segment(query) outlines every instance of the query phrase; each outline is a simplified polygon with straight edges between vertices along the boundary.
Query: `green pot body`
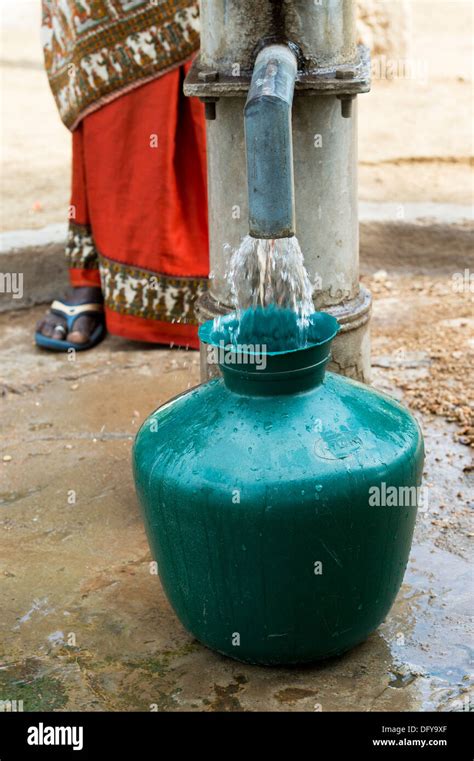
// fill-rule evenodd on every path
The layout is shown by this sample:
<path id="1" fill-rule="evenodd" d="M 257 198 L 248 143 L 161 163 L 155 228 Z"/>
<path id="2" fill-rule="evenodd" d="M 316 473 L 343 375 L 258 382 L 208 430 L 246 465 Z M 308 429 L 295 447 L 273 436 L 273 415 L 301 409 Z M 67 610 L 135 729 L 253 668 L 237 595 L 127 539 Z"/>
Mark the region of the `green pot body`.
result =
<path id="1" fill-rule="evenodd" d="M 410 550 L 416 514 L 416 500 L 403 499 L 411 504 L 379 504 L 387 494 L 414 492 L 420 483 L 423 464 L 423 444 L 419 427 L 410 414 L 395 401 L 363 385 L 325 371 L 326 355 L 313 372 L 299 373 L 293 358 L 260 374 L 223 367 L 224 378 L 211 380 L 163 405 L 146 420 L 136 438 L 133 455 L 136 486 L 151 548 L 166 595 L 184 627 L 205 645 L 238 660 L 263 664 L 285 664 L 309 662 L 341 653 L 365 639 L 385 618 L 401 585 Z"/>

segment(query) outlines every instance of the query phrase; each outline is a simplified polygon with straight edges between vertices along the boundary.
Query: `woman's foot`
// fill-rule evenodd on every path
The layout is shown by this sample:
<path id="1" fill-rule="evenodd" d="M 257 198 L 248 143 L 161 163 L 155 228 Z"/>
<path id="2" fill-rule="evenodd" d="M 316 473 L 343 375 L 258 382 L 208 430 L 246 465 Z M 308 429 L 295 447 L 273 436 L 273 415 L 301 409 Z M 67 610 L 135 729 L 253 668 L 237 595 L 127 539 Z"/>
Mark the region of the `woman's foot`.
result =
<path id="1" fill-rule="evenodd" d="M 49 311 L 37 324 L 36 328 L 37 332 L 48 338 L 66 341 L 77 344 L 84 344 L 89 341 L 94 331 L 103 319 L 103 313 L 79 315 L 75 321 L 71 332 L 67 332 L 67 325 L 66 318 L 61 315 Z M 71 287 L 65 300 L 68 304 L 75 305 L 90 303 L 103 304 L 103 299 L 101 287 Z"/>

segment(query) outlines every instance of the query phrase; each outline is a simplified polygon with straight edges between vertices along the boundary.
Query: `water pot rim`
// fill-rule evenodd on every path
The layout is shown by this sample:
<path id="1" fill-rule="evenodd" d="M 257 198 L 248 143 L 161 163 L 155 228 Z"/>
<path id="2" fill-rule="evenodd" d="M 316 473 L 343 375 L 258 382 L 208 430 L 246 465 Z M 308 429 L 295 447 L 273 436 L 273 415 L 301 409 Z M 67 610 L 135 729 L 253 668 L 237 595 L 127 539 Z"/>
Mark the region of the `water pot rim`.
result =
<path id="1" fill-rule="evenodd" d="M 331 342 L 340 330 L 340 324 L 336 318 L 328 313 L 320 311 L 315 311 L 308 318 L 313 321 L 317 319 L 318 327 L 322 328 L 326 332 L 321 340 L 308 342 L 305 346 L 277 351 L 263 351 L 260 346 L 258 351 L 249 350 L 243 351 L 241 347 L 247 348 L 250 344 L 233 344 L 229 342 L 224 345 L 225 350 L 237 354 L 245 354 L 251 356 L 279 356 L 293 354 L 306 351 L 313 348 L 322 346 Z M 199 328 L 198 333 L 201 342 L 218 348 L 222 347 L 222 336 L 219 341 L 211 336 L 215 330 L 214 319 L 205 321 Z M 233 319 L 237 319 L 237 312 L 234 311 L 224 316 L 224 321 L 229 321 Z"/>

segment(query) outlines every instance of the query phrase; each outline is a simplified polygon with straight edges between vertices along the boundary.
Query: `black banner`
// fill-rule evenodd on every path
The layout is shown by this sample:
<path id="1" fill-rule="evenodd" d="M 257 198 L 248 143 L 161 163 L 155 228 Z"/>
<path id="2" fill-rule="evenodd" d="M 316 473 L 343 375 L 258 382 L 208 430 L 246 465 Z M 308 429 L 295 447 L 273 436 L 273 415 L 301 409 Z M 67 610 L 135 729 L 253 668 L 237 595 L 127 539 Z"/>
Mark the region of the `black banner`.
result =
<path id="1" fill-rule="evenodd" d="M 264 746 L 265 754 L 281 752 L 285 746 L 293 748 L 292 757 L 310 753 L 310 758 L 331 758 L 332 753 L 361 757 L 398 758 L 451 758 L 460 761 L 473 759 L 471 714 L 465 713 L 249 713 L 13 713 L 0 713 L 0 761 L 15 761 L 19 759 L 72 758 L 102 759 L 125 758 L 140 759 L 171 755 L 181 757 L 184 753 L 236 758 L 243 761 Z"/>

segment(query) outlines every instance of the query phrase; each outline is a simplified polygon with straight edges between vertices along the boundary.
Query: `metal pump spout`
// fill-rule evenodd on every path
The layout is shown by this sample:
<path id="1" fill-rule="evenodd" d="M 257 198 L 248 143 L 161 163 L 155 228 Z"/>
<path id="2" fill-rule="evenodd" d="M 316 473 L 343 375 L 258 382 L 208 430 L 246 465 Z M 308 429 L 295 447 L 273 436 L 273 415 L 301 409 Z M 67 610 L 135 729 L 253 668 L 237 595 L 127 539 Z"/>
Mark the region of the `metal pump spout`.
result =
<path id="1" fill-rule="evenodd" d="M 266 47 L 259 53 L 256 59 L 244 112 L 245 138 L 246 147 L 249 213 L 249 231 L 251 236 L 257 238 L 275 238 L 290 237 L 295 234 L 295 213 L 292 132 L 292 105 L 297 69 L 296 57 L 287 45 L 273 44 Z"/>

